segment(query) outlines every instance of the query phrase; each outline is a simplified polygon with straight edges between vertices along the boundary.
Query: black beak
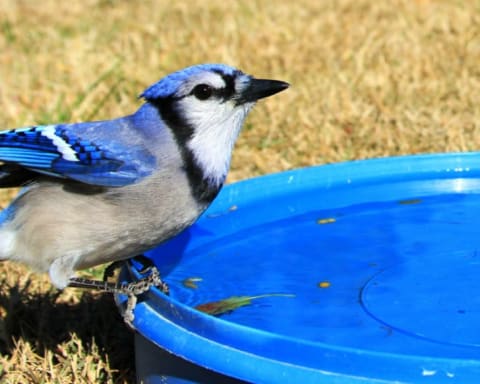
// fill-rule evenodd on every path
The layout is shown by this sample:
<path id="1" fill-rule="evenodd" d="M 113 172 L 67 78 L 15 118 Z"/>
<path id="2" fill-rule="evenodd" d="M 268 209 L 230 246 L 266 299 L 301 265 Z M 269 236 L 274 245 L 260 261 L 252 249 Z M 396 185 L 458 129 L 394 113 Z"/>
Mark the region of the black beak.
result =
<path id="1" fill-rule="evenodd" d="M 242 104 L 248 102 L 254 102 L 258 100 L 275 94 L 284 90 L 289 87 L 288 83 L 282 81 L 263 79 L 258 79 L 252 78 L 248 86 L 244 89 L 240 95 L 237 100 L 237 104 Z"/>

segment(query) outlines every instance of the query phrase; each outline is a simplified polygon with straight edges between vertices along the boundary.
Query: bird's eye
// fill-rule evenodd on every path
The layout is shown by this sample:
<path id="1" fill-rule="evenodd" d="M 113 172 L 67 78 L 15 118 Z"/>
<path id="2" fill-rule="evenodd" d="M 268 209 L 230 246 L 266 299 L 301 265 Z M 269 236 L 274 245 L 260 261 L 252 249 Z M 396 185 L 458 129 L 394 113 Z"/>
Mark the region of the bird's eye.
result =
<path id="1" fill-rule="evenodd" d="M 196 86 L 195 86 L 192 92 L 192 93 L 197 99 L 202 100 L 206 100 L 211 97 L 212 93 L 213 95 L 213 90 L 211 86 L 205 84 L 201 84 Z"/>

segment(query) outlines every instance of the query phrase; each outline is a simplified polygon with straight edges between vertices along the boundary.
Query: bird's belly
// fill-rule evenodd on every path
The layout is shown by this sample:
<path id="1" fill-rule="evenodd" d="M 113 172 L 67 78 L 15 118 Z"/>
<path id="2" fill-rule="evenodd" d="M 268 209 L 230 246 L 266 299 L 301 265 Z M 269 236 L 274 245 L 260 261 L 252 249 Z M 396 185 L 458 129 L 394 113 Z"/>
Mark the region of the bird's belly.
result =
<path id="1" fill-rule="evenodd" d="M 104 236 L 103 241 L 97 242 L 90 252 L 87 253 L 80 257 L 75 269 L 79 270 L 91 267 L 100 264 L 123 260 L 142 254 L 158 245 L 176 235 L 193 223 L 202 211 L 193 213 L 188 217 L 158 221 L 149 221 L 147 225 L 138 224 L 138 220 L 134 221 L 137 223 L 130 227 L 126 228 L 120 232 L 116 231 L 114 235 L 110 236 Z"/>

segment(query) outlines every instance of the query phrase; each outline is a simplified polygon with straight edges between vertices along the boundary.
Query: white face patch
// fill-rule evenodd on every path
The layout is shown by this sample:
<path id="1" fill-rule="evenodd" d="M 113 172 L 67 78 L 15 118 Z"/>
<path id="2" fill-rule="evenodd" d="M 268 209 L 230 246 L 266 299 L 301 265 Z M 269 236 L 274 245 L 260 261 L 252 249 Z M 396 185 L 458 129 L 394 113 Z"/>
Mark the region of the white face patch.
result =
<path id="1" fill-rule="evenodd" d="M 49 126 L 44 126 L 41 132 L 41 135 L 46 137 L 50 139 L 57 148 L 58 152 L 61 154 L 63 159 L 70 161 L 79 161 L 75 151 L 71 147 L 67 142 L 60 137 L 56 135 L 55 129 L 55 125 L 47 125 Z"/>
<path id="2" fill-rule="evenodd" d="M 218 187 L 223 183 L 229 169 L 233 147 L 248 113 L 255 103 L 245 103 L 240 105 L 236 103 L 235 96 L 240 94 L 243 89 L 249 84 L 249 76 L 236 74 L 235 80 L 233 94 L 230 100 L 219 98 L 214 95 L 210 98 L 199 100 L 191 91 L 200 84 L 205 84 L 216 90 L 221 90 L 229 86 L 220 73 L 205 71 L 189 79 L 181 88 L 179 94 L 184 97 L 178 100 L 177 108 L 181 110 L 181 114 L 188 124 L 194 130 L 190 139 L 186 144 L 195 158 L 205 177 Z"/>
<path id="3" fill-rule="evenodd" d="M 219 186 L 223 182 L 229 169 L 233 147 L 241 129 L 244 121 L 253 103 L 236 106 L 233 101 L 218 103 L 218 100 L 210 100 L 202 102 L 195 99 L 185 99 L 185 103 L 189 105 L 187 117 L 190 123 L 195 129 L 193 136 L 187 144 L 201 167 L 206 177 Z"/>

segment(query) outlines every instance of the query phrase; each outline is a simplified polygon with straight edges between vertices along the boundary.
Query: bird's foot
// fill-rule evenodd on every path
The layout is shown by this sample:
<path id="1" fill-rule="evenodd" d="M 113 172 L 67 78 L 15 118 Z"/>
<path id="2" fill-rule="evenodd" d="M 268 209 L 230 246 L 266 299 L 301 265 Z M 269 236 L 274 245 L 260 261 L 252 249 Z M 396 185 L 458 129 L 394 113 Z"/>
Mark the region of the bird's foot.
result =
<path id="1" fill-rule="evenodd" d="M 155 266 L 149 268 L 148 274 L 147 276 L 133 282 L 122 284 L 119 288 L 119 293 L 124 293 L 127 297 L 127 301 L 123 316 L 124 320 L 131 328 L 134 318 L 133 310 L 134 311 L 137 301 L 137 297 L 148 290 L 152 287 L 157 287 L 164 293 L 168 295 L 169 293 L 169 288 L 167 284 L 161 280 L 159 273 Z"/>
<path id="2" fill-rule="evenodd" d="M 125 323 L 131 327 L 134 317 L 133 313 L 138 299 L 137 297 L 147 291 L 152 287 L 156 287 L 164 293 L 168 295 L 169 291 L 168 285 L 160 278 L 160 274 L 158 270 L 149 259 L 142 255 L 135 257 L 135 260 L 141 263 L 143 267 L 140 271 L 143 277 L 135 281 L 127 283 L 114 283 L 107 281 L 108 277 L 112 276 L 114 271 L 124 262 L 115 262 L 111 264 L 106 268 L 103 281 L 87 279 L 78 277 L 74 277 L 70 278 L 69 287 L 95 289 L 107 292 L 123 294 L 127 296 L 127 301 L 123 316 Z"/>

